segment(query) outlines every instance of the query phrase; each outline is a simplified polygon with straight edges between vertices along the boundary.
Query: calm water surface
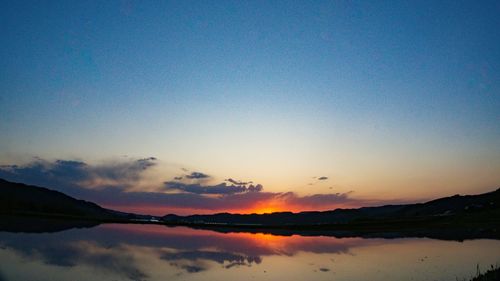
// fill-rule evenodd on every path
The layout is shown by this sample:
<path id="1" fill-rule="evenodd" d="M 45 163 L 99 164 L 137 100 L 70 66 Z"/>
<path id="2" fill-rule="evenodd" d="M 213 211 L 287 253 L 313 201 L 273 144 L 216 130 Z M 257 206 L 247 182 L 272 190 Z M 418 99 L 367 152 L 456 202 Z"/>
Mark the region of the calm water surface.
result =
<path id="1" fill-rule="evenodd" d="M 462 242 L 427 239 L 377 239 L 292 236 L 279 236 L 267 234 L 235 233 L 221 233 L 208 230 L 198 230 L 182 227 L 169 228 L 157 225 L 125 225 L 107 224 L 92 228 L 74 229 L 53 233 L 22 233 L 0 232 L 0 281 L 13 280 L 230 280 L 450 280 L 467 278 L 475 273 L 477 263 L 483 269 L 492 264 L 500 264 L 500 240 L 469 240 Z"/>

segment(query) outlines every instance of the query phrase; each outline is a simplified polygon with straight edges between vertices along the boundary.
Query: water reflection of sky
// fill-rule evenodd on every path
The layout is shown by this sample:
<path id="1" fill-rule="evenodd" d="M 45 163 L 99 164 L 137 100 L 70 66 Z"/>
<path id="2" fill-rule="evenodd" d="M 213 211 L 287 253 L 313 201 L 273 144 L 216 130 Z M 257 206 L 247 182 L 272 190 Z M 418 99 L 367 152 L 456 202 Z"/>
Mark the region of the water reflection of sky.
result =
<path id="1" fill-rule="evenodd" d="M 500 262 L 500 241 L 490 240 L 476 240 L 460 242 L 425 239 L 376 239 L 291 236 L 279 236 L 267 234 L 233 233 L 220 233 L 208 230 L 197 230 L 181 227 L 171 228 L 153 225 L 116 225 L 111 224 L 87 229 L 75 229 L 54 233 L 16 233 L 0 232 L 0 281 L 7 280 L 163 280 L 171 279 L 186 280 L 215 280 L 232 278 L 239 280 L 265 279 L 314 280 L 397 280 L 402 279 L 425 280 L 430 279 L 449 280 L 468 277 L 474 272 L 476 264 L 486 266 Z"/>

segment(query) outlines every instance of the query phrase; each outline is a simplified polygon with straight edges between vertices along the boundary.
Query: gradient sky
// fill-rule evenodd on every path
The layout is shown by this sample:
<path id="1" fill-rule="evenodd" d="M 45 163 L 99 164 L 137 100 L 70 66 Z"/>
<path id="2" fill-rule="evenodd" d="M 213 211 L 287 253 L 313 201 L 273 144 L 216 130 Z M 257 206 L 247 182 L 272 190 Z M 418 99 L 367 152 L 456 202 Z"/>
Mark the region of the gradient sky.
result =
<path id="1" fill-rule="evenodd" d="M 407 202 L 460 193 L 479 193 L 499 188 L 500 182 L 500 3 L 495 1 L 113 1 L 2 1 L 0 5 L 0 160 L 0 177 L 33 184 L 40 184 L 123 210 L 182 213 L 220 211 L 321 209 L 398 201 Z M 263 185 L 261 190 L 251 190 L 237 181 Z M 165 195 L 190 197 L 184 201 L 170 198 L 159 200 Z M 195 172 L 207 177 L 189 178 Z M 115 193 L 125 194 L 120 202 Z"/>

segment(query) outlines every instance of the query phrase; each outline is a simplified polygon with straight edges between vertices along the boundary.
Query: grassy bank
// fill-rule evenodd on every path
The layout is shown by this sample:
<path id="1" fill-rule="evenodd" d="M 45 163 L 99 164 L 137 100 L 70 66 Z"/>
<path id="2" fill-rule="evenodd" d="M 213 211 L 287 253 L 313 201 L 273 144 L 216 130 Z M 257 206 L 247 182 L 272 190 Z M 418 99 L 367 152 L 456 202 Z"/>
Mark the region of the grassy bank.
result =
<path id="1" fill-rule="evenodd" d="M 500 268 L 498 265 L 496 266 L 491 265 L 491 268 L 486 271 L 487 272 L 481 273 L 480 271 L 478 266 L 476 276 L 470 279 L 470 281 L 500 281 Z"/>

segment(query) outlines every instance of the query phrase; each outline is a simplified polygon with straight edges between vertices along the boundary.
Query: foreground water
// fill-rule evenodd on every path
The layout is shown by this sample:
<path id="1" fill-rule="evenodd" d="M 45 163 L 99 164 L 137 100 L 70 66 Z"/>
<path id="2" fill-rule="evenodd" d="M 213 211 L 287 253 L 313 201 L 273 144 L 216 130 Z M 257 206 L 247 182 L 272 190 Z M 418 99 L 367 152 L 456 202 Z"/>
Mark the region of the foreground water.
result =
<path id="1" fill-rule="evenodd" d="M 91 228 L 73 229 L 52 233 L 24 233 L 0 232 L 0 281 L 25 280 L 228 280 L 410 280 L 462 280 L 475 274 L 477 264 L 484 270 L 492 264 L 500 264 L 500 240 L 468 240 L 461 242 L 420 238 L 384 239 L 340 238 L 321 236 L 281 236 L 266 234 L 238 233 L 221 233 L 209 230 L 198 230 L 182 227 L 168 227 L 157 225 L 129 225 L 107 224 Z"/>

